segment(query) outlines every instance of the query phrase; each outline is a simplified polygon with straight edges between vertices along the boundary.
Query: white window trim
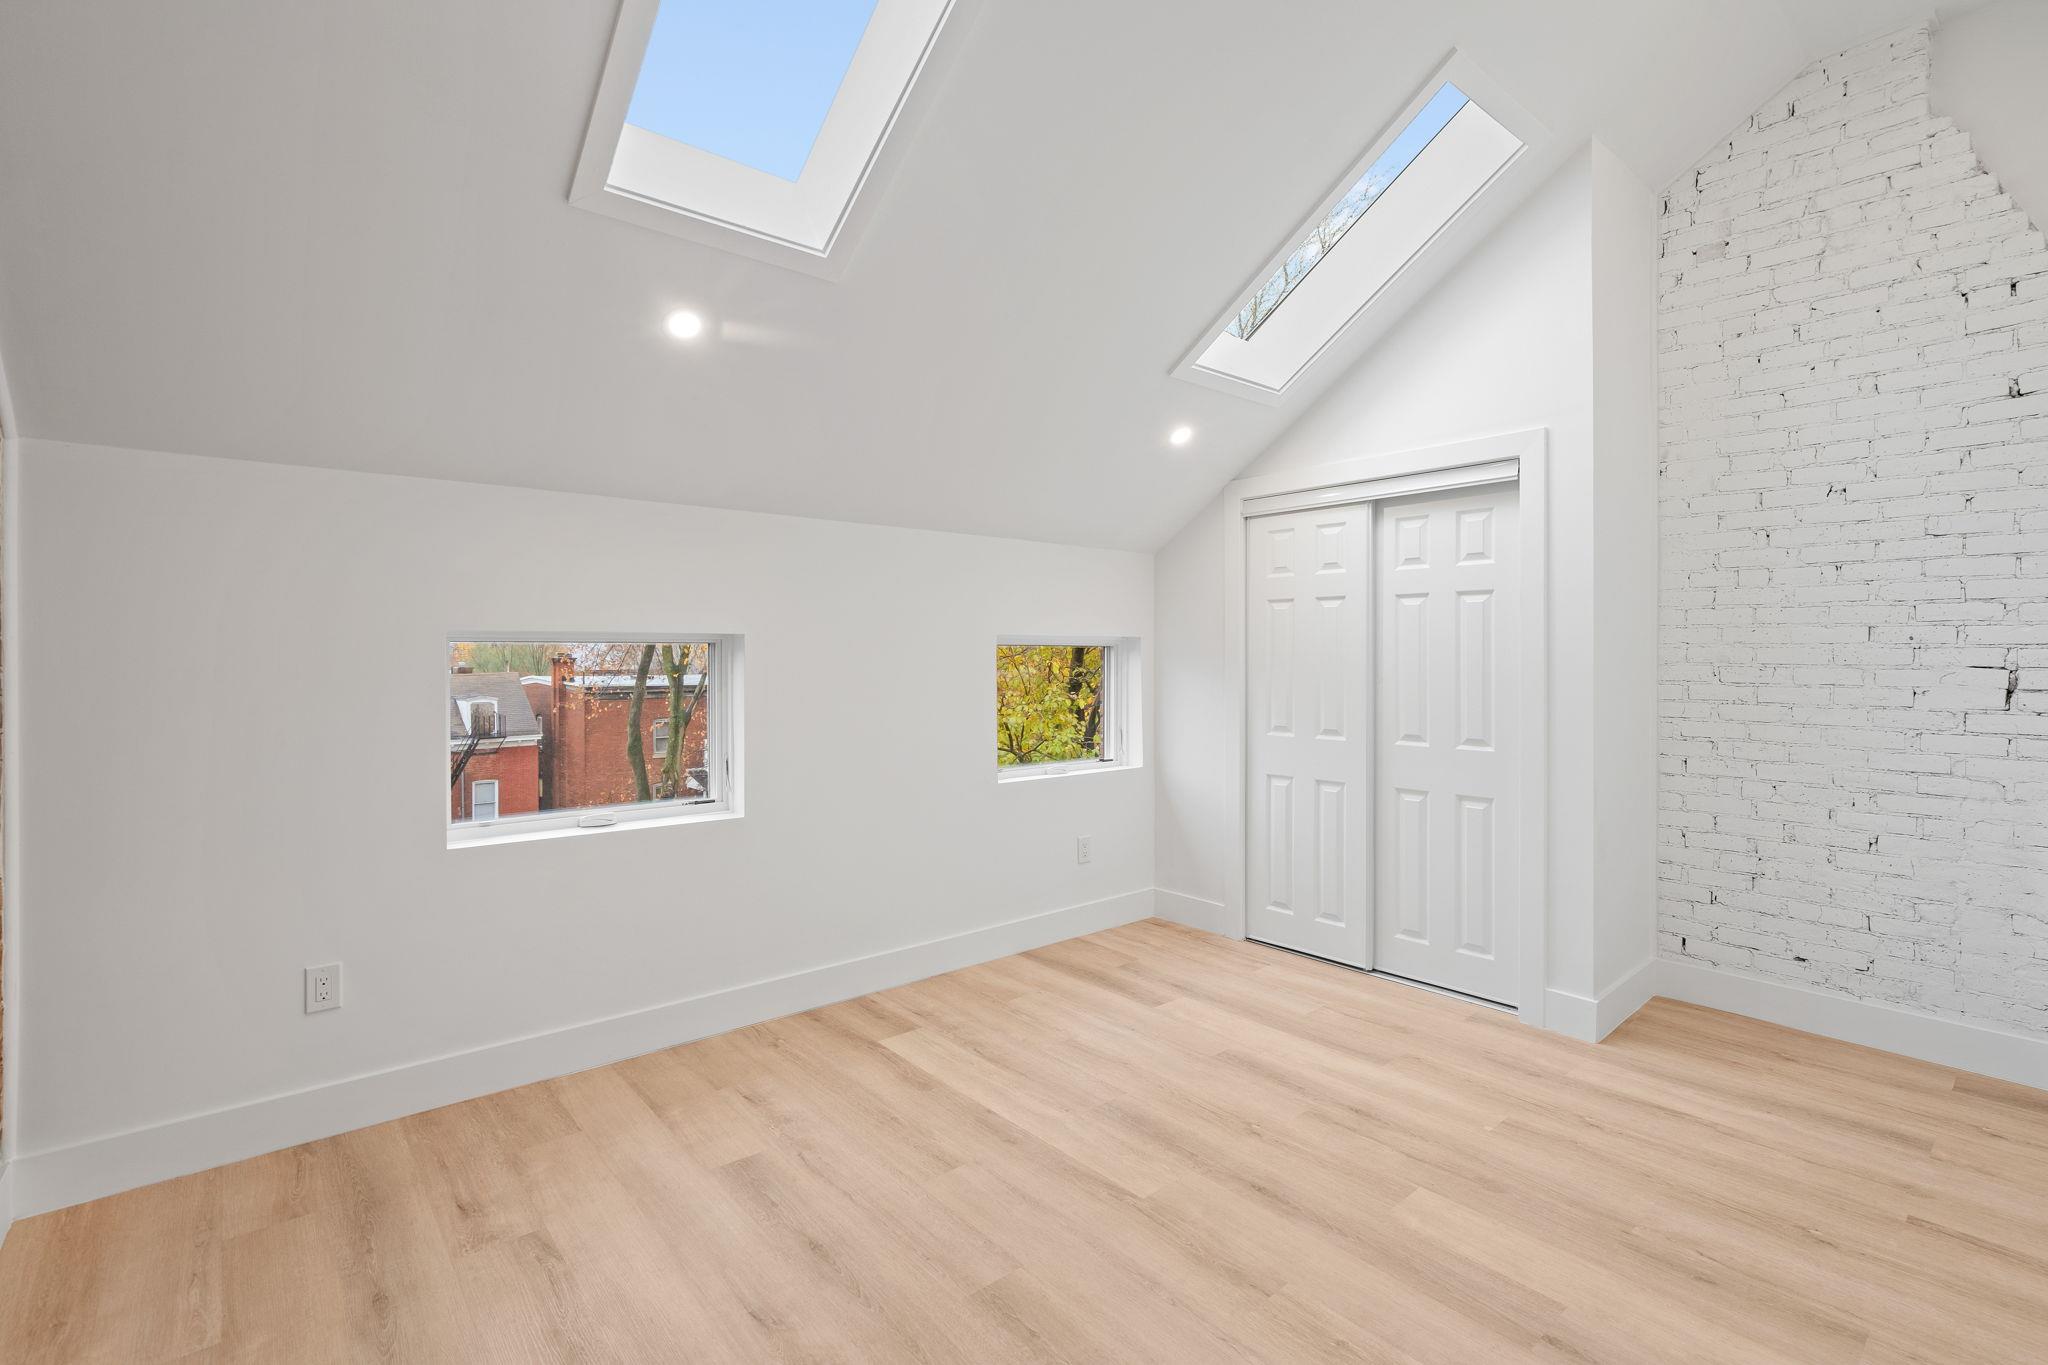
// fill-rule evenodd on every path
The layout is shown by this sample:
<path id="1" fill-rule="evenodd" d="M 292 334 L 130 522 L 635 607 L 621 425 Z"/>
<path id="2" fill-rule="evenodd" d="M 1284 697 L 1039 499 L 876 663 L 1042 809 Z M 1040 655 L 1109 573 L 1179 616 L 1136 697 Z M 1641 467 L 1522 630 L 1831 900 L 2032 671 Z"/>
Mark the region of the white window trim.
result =
<path id="1" fill-rule="evenodd" d="M 1184 353 L 1172 371 L 1174 378 L 1268 404 L 1279 404 L 1313 372 L 1336 373 L 1371 346 L 1426 289 L 1435 283 L 1456 259 L 1506 218 L 1518 199 L 1517 187 L 1527 189 L 1556 166 L 1556 140 L 1501 86 L 1461 52 L 1454 52 L 1413 94 L 1366 149 L 1336 180 Z M 1200 362 L 1225 329 L 1446 83 L 1456 86 L 1489 117 L 1521 141 L 1521 148 L 1305 360 L 1278 389 L 1209 368 Z"/>
<path id="2" fill-rule="evenodd" d="M 569 196 L 571 205 L 823 278 L 837 278 L 882 185 L 892 175 L 919 122 L 931 111 L 932 55 L 942 38 L 953 48 L 978 6 L 955 6 L 952 0 L 879 0 L 799 181 L 794 183 L 632 127 L 625 122 L 661 0 L 623 0 Z M 632 185 L 649 183 L 653 180 L 690 188 L 667 200 Z"/>
<path id="3" fill-rule="evenodd" d="M 710 801 L 675 799 L 515 814 L 487 822 L 448 820 L 447 847 L 454 849 L 674 825 L 709 823 L 738 819 L 743 815 L 744 782 L 742 766 L 744 637 L 737 634 L 695 631 L 615 632 L 580 629 L 561 631 L 451 631 L 448 644 L 465 641 L 543 642 L 589 640 L 620 644 L 707 642 L 714 646 L 708 695 L 713 701 L 706 718 L 705 770 L 719 777 L 717 798 Z M 445 727 L 445 694 L 438 711 Z"/>
<path id="4" fill-rule="evenodd" d="M 652 744 L 652 755 L 657 758 L 665 757 L 670 739 L 671 724 L 667 717 L 655 719 L 651 724 L 650 729 Z"/>
<path id="5" fill-rule="evenodd" d="M 1143 768 L 1139 719 L 1142 708 L 1142 646 L 1137 637 L 1072 634 L 1045 635 L 1004 635 L 995 640 L 995 646 L 1065 646 L 1102 647 L 1106 650 L 1104 734 L 1109 756 L 1103 758 L 1016 765 L 994 764 L 998 783 L 1021 782 Z"/>
<path id="6" fill-rule="evenodd" d="M 501 789 L 499 779 L 485 779 L 479 778 L 471 780 L 468 784 L 468 790 L 471 821 L 475 820 L 478 787 L 490 786 L 492 794 L 491 809 L 495 812 L 499 810 Z M 494 823 L 497 818 L 494 814 L 493 821 L 484 823 Z"/>

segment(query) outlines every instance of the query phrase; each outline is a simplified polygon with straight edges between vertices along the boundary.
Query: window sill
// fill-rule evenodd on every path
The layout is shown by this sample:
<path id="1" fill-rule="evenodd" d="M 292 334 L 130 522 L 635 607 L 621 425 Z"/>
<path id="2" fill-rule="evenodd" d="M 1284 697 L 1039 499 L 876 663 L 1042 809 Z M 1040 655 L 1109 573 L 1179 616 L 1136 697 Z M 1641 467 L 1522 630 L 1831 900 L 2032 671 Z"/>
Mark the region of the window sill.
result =
<path id="1" fill-rule="evenodd" d="M 536 841 L 683 825 L 718 823 L 740 819 L 740 811 L 723 806 L 712 809 L 698 809 L 633 817 L 622 817 L 610 824 L 587 826 L 573 823 L 502 821 L 484 829 L 449 831 L 446 845 L 450 850 Z"/>
<path id="2" fill-rule="evenodd" d="M 1055 764 L 1003 767 L 997 768 L 996 779 L 999 784 L 1040 781 L 1066 777 L 1075 777 L 1105 773 L 1132 771 L 1140 768 L 1141 764 L 1120 762 L 1086 762 L 1075 764 Z"/>

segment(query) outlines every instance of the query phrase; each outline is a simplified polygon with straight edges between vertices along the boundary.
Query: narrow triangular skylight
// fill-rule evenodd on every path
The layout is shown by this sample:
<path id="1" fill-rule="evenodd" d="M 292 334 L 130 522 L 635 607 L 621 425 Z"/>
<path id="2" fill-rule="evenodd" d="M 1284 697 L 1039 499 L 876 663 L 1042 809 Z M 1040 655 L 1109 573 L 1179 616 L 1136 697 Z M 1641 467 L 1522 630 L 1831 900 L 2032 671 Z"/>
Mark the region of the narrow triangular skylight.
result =
<path id="1" fill-rule="evenodd" d="M 584 207 L 816 273 L 830 273 L 824 259 L 844 243 L 857 196 L 876 179 L 884 146 L 949 13 L 952 0 L 625 0 L 570 199 Z"/>
<path id="2" fill-rule="evenodd" d="M 1446 83 L 1315 227 L 1253 298 L 1242 308 L 1225 331 L 1237 339 L 1248 340 L 1384 192 L 1469 101 L 1457 87 Z"/>
<path id="3" fill-rule="evenodd" d="M 1255 394 L 1278 395 L 1523 151 L 1525 141 L 1449 78 L 1458 62 L 1438 74 L 1294 237 L 1288 251 L 1258 279 L 1183 368 L 1188 377 L 1214 381 Z"/>

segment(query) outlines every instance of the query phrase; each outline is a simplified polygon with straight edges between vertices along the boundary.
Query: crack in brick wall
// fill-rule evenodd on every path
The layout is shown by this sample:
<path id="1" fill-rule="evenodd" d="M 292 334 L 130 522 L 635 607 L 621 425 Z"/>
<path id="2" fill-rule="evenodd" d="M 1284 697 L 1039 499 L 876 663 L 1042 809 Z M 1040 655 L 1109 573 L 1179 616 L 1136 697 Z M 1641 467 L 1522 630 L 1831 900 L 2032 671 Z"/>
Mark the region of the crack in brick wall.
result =
<path id="1" fill-rule="evenodd" d="M 1972 1021 L 2048 1035 L 2048 301 L 2048 246 L 1977 159 L 1967 134 L 1929 109 L 1930 35 L 1915 28 L 1818 61 L 1666 193 L 1660 224 L 1660 954 Z"/>

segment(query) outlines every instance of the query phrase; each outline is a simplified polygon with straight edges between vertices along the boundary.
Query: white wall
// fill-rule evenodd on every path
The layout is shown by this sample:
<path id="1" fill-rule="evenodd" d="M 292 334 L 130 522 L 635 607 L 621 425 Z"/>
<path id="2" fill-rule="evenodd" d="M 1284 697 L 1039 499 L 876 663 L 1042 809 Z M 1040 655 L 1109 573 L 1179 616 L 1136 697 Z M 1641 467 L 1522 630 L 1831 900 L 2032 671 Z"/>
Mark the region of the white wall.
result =
<path id="1" fill-rule="evenodd" d="M 1156 882 L 1162 894 L 1162 913 L 1212 931 L 1229 932 L 1220 916 L 1227 851 L 1220 839 L 1225 820 L 1224 789 L 1229 760 L 1226 682 L 1222 666 L 1224 543 L 1220 500 L 1214 500 L 1156 556 L 1154 646 L 1158 743 L 1152 749 L 1156 791 Z"/>
<path id="2" fill-rule="evenodd" d="M 22 958 L 19 1149 L 26 1159 L 105 1136 L 1134 892 L 1119 917 L 1149 913 L 1153 842 L 1151 774 L 1132 770 L 999 785 L 992 778 L 993 643 L 1000 633 L 1150 634 L 1151 556 L 556 494 L 32 442 L 16 445 L 20 618 L 8 678 L 36 719 L 19 737 L 20 902 Z M 445 845 L 445 643 L 450 631 L 734 632 L 745 635 L 745 818 L 450 851 Z M 301 967 L 343 961 L 345 1008 L 310 1018 L 301 1012 Z M 1093 863 L 1075 865 L 1077 834 L 1094 836 Z"/>
<path id="3" fill-rule="evenodd" d="M 1594 998 L 1650 954 L 1654 896 L 1649 816 L 1639 814 L 1603 841 L 1596 816 L 1604 780 L 1607 804 L 1646 812 L 1653 804 L 1654 464 L 1648 346 L 1654 251 L 1653 198 L 1597 144 L 1573 159 L 1248 469 L 1247 477 L 1308 469 L 1334 461 L 1537 426 L 1549 428 L 1552 472 L 1552 877 L 1551 986 L 1577 997 Z M 1167 910 L 1198 920 L 1224 898 L 1223 850 L 1240 832 L 1228 829 L 1222 786 L 1233 765 L 1222 658 L 1223 504 L 1215 500 L 1158 555 L 1157 644 L 1161 660 L 1158 883 L 1187 899 Z M 1627 343 L 1640 352 L 1607 375 L 1609 443 L 1596 460 L 1595 362 Z M 1603 646 L 1617 667 L 1627 725 L 1604 724 L 1598 663 Z M 1602 587 L 1595 565 L 1603 554 L 1632 582 Z M 1596 312 L 1595 270 L 1629 277 L 1603 286 Z"/>
<path id="4" fill-rule="evenodd" d="M 2003 0 L 1942 21 L 1933 34 L 1931 92 L 1934 112 L 1952 117 L 1971 137 L 1978 154 L 2035 222 L 2048 222 L 2048 62 L 2048 5 L 2038 0 Z"/>
<path id="5" fill-rule="evenodd" d="M 1979 162 L 1972 135 L 1928 108 L 1929 35 L 1915 29 L 1819 61 L 1674 188 L 1665 213 L 1659 323 L 1662 352 L 1662 951 L 1673 960 L 2048 1037 L 2048 650 L 2048 242 Z"/>
<path id="6" fill-rule="evenodd" d="M 1658 196 L 1626 170 L 1599 142 L 1591 148 L 1592 380 L 1594 399 L 1594 655 L 1591 673 L 1580 675 L 1594 697 L 1591 752 L 1597 761 L 1592 834 L 1596 889 L 1593 995 L 1601 996 L 1656 956 L 1656 756 L 1657 470 L 1655 313 Z"/>

